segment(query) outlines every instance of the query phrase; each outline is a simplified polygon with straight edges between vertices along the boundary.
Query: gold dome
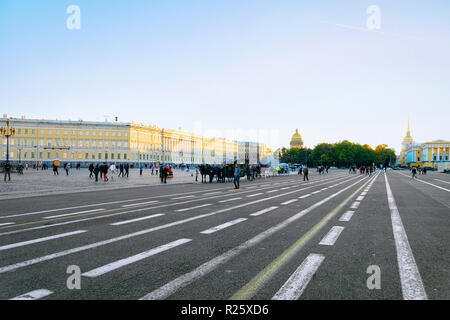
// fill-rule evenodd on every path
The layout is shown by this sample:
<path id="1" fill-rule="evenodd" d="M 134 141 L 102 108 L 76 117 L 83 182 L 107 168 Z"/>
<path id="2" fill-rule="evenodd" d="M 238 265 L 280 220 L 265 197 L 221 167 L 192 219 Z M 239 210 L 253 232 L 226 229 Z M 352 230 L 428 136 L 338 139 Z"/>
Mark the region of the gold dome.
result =
<path id="1" fill-rule="evenodd" d="M 303 147 L 303 141 L 301 136 L 298 132 L 298 129 L 296 129 L 296 131 L 292 137 L 290 144 L 291 148 L 299 148 Z"/>

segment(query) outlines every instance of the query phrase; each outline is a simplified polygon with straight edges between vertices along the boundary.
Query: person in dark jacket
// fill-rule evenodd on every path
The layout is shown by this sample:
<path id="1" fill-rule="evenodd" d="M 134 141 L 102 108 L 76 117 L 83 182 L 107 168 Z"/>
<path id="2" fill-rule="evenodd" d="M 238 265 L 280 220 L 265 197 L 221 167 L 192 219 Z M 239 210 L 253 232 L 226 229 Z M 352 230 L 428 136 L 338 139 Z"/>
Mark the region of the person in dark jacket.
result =
<path id="1" fill-rule="evenodd" d="M 95 181 L 98 182 L 98 177 L 100 170 L 100 168 L 98 162 L 94 168 L 93 167 L 93 172 L 95 177 Z"/>
<path id="2" fill-rule="evenodd" d="M 309 181 L 309 176 L 308 178 L 309 173 L 309 169 L 306 167 L 303 169 L 304 181 L 308 180 L 306 181 Z"/>
<path id="3" fill-rule="evenodd" d="M 237 165 L 239 164 L 235 164 L 234 177 L 234 181 L 235 189 L 239 189 L 240 185 L 239 184 L 240 180 L 241 168 Z"/>
<path id="4" fill-rule="evenodd" d="M 128 179 L 129 175 L 129 165 L 127 162 L 124 167 L 126 176 Z"/>
<path id="5" fill-rule="evenodd" d="M 124 166 L 122 162 L 119 166 L 119 173 L 118 177 L 122 176 L 123 178 L 124 176 Z"/>
<path id="6" fill-rule="evenodd" d="M 92 178 L 93 176 L 93 174 L 94 166 L 92 162 L 89 166 L 89 171 L 90 173 L 89 178 Z"/>
<path id="7" fill-rule="evenodd" d="M 166 167 L 165 165 L 160 168 L 160 173 L 161 183 L 165 183 L 167 182 L 168 170 L 167 165 Z"/>
<path id="8" fill-rule="evenodd" d="M 8 174 L 8 181 L 11 181 L 10 173 L 11 169 L 11 166 L 9 162 L 6 162 L 4 165 L 4 181 L 6 181 L 6 178 Z"/>

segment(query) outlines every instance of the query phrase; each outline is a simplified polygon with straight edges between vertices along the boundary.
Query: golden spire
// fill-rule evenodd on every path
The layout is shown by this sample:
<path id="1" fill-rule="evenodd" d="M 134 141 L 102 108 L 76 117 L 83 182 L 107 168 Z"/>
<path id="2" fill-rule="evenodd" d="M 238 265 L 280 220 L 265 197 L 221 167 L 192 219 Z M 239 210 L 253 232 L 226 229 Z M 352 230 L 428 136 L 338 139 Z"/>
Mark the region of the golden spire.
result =
<path id="1" fill-rule="evenodd" d="M 410 136 L 411 135 L 410 130 L 410 122 L 408 118 L 408 123 L 407 136 Z"/>

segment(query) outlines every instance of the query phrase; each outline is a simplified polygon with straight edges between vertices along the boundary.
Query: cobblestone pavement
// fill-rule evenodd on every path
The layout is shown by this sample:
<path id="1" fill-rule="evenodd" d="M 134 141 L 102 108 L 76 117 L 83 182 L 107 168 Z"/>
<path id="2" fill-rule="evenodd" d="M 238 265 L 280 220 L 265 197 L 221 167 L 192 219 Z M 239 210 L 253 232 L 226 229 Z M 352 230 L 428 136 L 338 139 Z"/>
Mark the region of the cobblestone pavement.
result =
<path id="1" fill-rule="evenodd" d="M 0 183 L 0 199 L 7 199 L 19 197 L 50 194 L 90 191 L 95 190 L 102 190 L 137 187 L 162 184 L 156 174 L 152 175 L 150 169 L 144 169 L 141 177 L 138 169 L 130 169 L 129 178 L 116 176 L 107 182 L 101 181 L 99 175 L 99 181 L 95 183 L 95 178 L 89 178 L 89 172 L 86 168 L 78 170 L 70 169 L 68 177 L 63 169 L 59 168 L 59 175 L 55 176 L 51 168 L 48 170 L 35 170 L 31 169 L 25 170 L 23 176 L 16 173 L 11 173 L 11 181 L 3 181 L 4 176 L 2 175 Z M 167 179 L 167 184 L 195 183 L 195 171 L 190 171 L 174 170 L 174 178 Z"/>

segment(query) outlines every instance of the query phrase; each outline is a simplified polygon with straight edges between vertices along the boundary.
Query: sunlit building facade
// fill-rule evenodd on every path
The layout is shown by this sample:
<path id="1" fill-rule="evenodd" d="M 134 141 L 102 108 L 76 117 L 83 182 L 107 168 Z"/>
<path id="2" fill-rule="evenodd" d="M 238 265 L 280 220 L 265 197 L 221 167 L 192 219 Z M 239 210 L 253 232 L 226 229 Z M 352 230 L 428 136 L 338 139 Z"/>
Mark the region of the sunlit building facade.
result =
<path id="1" fill-rule="evenodd" d="M 9 119 L 12 125 L 16 130 L 16 134 L 9 139 L 9 157 L 11 161 L 31 162 L 42 163 L 58 159 L 64 162 L 90 163 L 95 162 L 125 162 L 151 164 L 149 163 L 198 164 L 204 163 L 215 164 L 230 163 L 234 161 L 244 162 L 248 158 L 252 164 L 272 151 L 263 144 L 257 143 L 246 143 L 254 146 L 248 150 L 247 158 L 240 158 L 243 142 L 231 141 L 221 138 L 208 138 L 180 130 L 162 129 L 157 127 L 133 123 L 76 121 L 40 120 L 23 118 L 17 119 Z M 1 159 L 6 160 L 6 137 L 1 142 Z M 0 126 L 5 126 L 8 119 L 6 115 L 0 120 Z"/>

